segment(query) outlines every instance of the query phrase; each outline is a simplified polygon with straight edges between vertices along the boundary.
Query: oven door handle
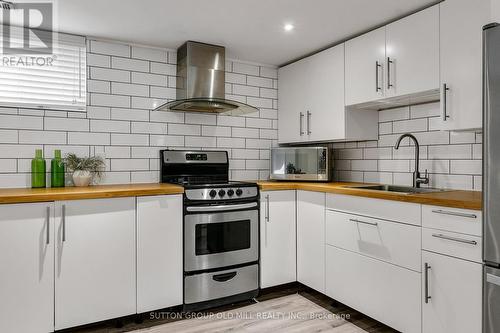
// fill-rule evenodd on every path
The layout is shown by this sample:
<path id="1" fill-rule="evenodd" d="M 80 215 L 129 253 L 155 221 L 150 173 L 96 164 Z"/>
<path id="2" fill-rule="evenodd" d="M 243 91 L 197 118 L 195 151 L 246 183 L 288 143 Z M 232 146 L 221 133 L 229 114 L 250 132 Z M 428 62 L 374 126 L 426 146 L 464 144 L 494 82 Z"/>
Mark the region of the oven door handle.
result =
<path id="1" fill-rule="evenodd" d="M 218 282 L 225 282 L 230 280 L 234 278 L 237 274 L 237 272 L 230 272 L 228 273 L 220 274 L 212 276 L 212 279 Z"/>
<path id="2" fill-rule="evenodd" d="M 237 204 L 226 205 L 206 206 L 191 206 L 186 208 L 188 212 L 213 212 L 224 211 L 241 209 L 245 209 L 257 207 L 258 204 L 255 202 L 251 202 L 253 203 Z"/>

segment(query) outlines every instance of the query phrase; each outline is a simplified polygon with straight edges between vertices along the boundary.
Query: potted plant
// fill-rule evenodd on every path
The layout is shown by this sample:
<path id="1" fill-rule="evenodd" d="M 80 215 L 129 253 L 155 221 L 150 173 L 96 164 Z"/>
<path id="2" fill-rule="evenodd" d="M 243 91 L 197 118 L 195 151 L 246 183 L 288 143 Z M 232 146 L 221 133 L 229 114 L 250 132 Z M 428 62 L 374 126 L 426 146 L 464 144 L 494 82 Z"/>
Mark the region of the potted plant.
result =
<path id="1" fill-rule="evenodd" d="M 68 170 L 72 172 L 72 176 L 73 182 L 75 186 L 89 186 L 93 180 L 100 180 L 103 174 L 103 170 L 105 166 L 105 162 L 103 158 L 99 156 L 88 157 L 79 157 L 72 153 L 66 155 L 65 162 Z"/>

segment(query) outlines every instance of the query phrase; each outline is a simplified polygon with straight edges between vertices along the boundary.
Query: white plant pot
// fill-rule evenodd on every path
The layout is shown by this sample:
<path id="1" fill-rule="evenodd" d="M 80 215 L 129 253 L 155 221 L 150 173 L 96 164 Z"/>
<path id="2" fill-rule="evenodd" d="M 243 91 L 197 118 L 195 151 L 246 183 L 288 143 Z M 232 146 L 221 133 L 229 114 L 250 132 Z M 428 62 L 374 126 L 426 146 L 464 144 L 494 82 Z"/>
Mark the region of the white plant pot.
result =
<path id="1" fill-rule="evenodd" d="M 74 171 L 72 176 L 74 185 L 78 187 L 82 187 L 89 186 L 91 182 L 92 178 L 92 175 L 90 171 L 81 170 L 78 170 Z"/>

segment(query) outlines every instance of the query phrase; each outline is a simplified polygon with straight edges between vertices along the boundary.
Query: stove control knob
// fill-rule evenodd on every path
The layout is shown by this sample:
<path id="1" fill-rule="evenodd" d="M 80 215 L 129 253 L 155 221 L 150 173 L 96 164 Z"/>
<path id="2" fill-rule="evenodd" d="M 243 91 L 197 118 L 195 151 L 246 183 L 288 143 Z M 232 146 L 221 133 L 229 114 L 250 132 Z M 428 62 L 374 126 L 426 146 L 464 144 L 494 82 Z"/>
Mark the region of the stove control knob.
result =
<path id="1" fill-rule="evenodd" d="M 225 190 L 221 189 L 218 193 L 220 197 L 224 197 L 226 193 Z"/>
<path id="2" fill-rule="evenodd" d="M 233 196 L 235 192 L 234 191 L 233 189 L 229 189 L 227 192 L 228 197 L 229 196 Z"/>
<path id="3" fill-rule="evenodd" d="M 237 188 L 236 193 L 237 196 L 241 196 L 243 193 L 244 192 L 240 189 L 238 189 Z"/>
<path id="4" fill-rule="evenodd" d="M 217 195 L 217 191 L 216 190 L 212 190 L 209 192 L 209 196 L 212 198 L 213 198 Z"/>

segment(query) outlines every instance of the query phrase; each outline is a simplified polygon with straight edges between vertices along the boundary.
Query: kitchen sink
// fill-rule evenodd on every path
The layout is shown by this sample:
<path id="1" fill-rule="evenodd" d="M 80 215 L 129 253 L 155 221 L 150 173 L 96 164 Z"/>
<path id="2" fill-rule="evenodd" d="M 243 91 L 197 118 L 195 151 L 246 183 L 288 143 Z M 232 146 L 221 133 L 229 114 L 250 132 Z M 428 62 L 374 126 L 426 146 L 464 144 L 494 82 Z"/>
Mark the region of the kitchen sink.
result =
<path id="1" fill-rule="evenodd" d="M 408 194 L 427 193 L 438 192 L 442 192 L 447 191 L 443 189 L 429 188 L 416 188 L 409 186 L 387 185 L 362 185 L 360 186 L 347 186 L 350 188 L 357 189 L 372 190 L 376 191 L 393 192 Z"/>

